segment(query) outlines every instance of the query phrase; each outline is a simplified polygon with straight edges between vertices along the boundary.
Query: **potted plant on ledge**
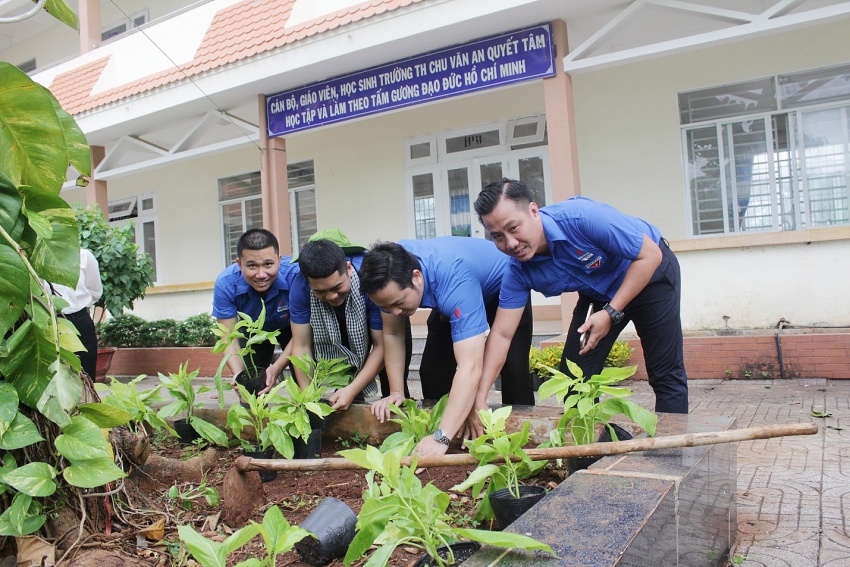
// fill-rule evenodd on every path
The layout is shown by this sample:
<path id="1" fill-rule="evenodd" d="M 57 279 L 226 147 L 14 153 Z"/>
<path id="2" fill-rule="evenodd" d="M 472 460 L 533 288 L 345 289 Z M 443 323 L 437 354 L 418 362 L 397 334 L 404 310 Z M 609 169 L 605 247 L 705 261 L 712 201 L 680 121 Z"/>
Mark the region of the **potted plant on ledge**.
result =
<path id="1" fill-rule="evenodd" d="M 585 379 L 582 371 L 578 365 L 568 360 L 567 364 L 572 377 L 556 370 L 537 392 L 540 400 L 553 395 L 563 404 L 564 412 L 557 425 L 550 433 L 550 439 L 540 446 L 564 446 L 570 436 L 574 445 L 594 443 L 597 426 L 602 425 L 603 431 L 599 438 L 600 442 L 626 440 L 632 437 L 628 431 L 610 422 L 611 418 L 617 415 L 623 415 L 631 419 L 649 435 L 654 437 L 658 417 L 652 412 L 625 398 L 632 395 L 630 389 L 615 385 L 634 374 L 638 367 L 632 366 L 619 368 L 605 367 L 601 373 Z M 576 457 L 567 460 L 570 473 L 589 466 L 599 458 L 595 457 Z"/>
<path id="2" fill-rule="evenodd" d="M 478 498 L 485 487 L 486 489 L 475 516 L 479 520 L 495 518 L 500 528 L 505 528 L 545 496 L 546 490 L 541 486 L 521 484 L 520 479 L 532 476 L 546 465 L 546 461 L 532 462 L 523 449 L 529 441 L 529 422 L 525 420 L 521 430 L 508 434 L 506 430 L 506 423 L 512 409 L 509 405 L 495 410 L 490 409 L 478 411 L 485 432 L 475 439 L 465 441 L 471 455 L 479 460 L 479 465 L 464 482 L 451 488 L 456 491 L 464 491 L 472 487 L 473 497 Z M 491 462 L 498 458 L 502 458 L 500 465 Z"/>

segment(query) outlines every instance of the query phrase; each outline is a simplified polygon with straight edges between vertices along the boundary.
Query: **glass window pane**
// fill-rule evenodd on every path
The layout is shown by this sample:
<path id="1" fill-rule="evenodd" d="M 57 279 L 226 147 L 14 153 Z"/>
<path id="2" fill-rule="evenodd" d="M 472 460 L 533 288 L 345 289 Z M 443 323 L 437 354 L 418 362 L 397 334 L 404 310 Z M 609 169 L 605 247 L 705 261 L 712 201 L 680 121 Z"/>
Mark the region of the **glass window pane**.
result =
<path id="1" fill-rule="evenodd" d="M 295 193 L 296 221 L 297 225 L 296 230 L 299 248 L 305 244 L 311 236 L 317 232 L 317 219 L 315 197 L 315 189 L 301 190 Z"/>
<path id="2" fill-rule="evenodd" d="M 720 118 L 765 112 L 777 109 L 777 105 L 774 78 L 766 78 L 730 85 L 726 85 L 679 94 L 680 124 L 687 124 Z"/>
<path id="3" fill-rule="evenodd" d="M 260 195 L 261 189 L 259 171 L 221 179 L 219 181 L 219 201 L 224 201 L 252 196 Z"/>
<path id="4" fill-rule="evenodd" d="M 448 178 L 450 202 L 450 214 L 451 234 L 454 236 L 471 236 L 470 211 L 469 188 L 468 170 L 465 167 L 456 169 L 448 170 Z"/>
<path id="5" fill-rule="evenodd" d="M 419 159 L 423 158 L 430 157 L 431 153 L 431 146 L 430 142 L 424 142 L 417 144 L 411 144 L 409 149 L 410 153 L 410 159 Z"/>
<path id="6" fill-rule="evenodd" d="M 723 199 L 721 187 L 717 131 L 715 127 L 692 129 L 686 132 L 687 154 L 687 168 L 693 224 L 692 230 L 695 235 L 723 233 Z"/>
<path id="7" fill-rule="evenodd" d="M 414 175 L 412 179 L 414 198 L 414 212 L 415 234 L 416 239 L 427 239 L 436 237 L 436 224 L 433 174 L 427 172 L 426 174 Z"/>
<path id="8" fill-rule="evenodd" d="M 242 207 L 241 203 L 234 203 L 222 205 L 222 214 L 225 254 L 229 264 L 235 262 L 237 255 L 237 242 L 243 231 L 243 224 Z"/>
<path id="9" fill-rule="evenodd" d="M 774 225 L 770 172 L 772 156 L 768 155 L 765 121 L 763 118 L 727 124 L 723 126 L 724 164 L 727 199 L 728 228 L 730 232 L 772 229 Z"/>
<path id="10" fill-rule="evenodd" d="M 802 137 L 802 167 L 804 168 L 811 226 L 821 226 L 847 223 L 850 219 L 848 212 L 848 197 L 847 182 L 850 165 L 848 161 L 848 137 L 850 130 L 848 123 L 848 107 L 802 113 L 803 128 Z"/>
<path id="11" fill-rule="evenodd" d="M 541 207 L 546 206 L 545 187 L 545 180 L 543 166 L 543 161 L 541 157 L 537 156 L 518 160 L 519 172 L 519 179 L 524 182 L 531 192 L 536 203 Z"/>
<path id="12" fill-rule="evenodd" d="M 155 222 L 153 221 L 143 222 L 142 229 L 143 240 L 142 245 L 143 251 L 149 255 L 152 261 L 153 273 L 153 281 L 157 281 L 156 273 L 157 273 L 155 230 Z"/>
<path id="13" fill-rule="evenodd" d="M 501 140 L 499 130 L 494 130 L 490 131 L 450 138 L 447 138 L 445 142 L 446 149 L 446 153 L 450 154 L 487 147 L 500 146 Z"/>
<path id="14" fill-rule="evenodd" d="M 816 103 L 821 103 L 850 98 L 850 65 L 826 68 L 779 76 L 779 88 L 783 108 L 795 108 Z"/>
<path id="15" fill-rule="evenodd" d="M 295 189 L 309 186 L 315 184 L 314 165 L 313 160 L 308 160 L 303 162 L 288 164 L 287 169 L 287 181 L 289 189 Z"/>
<path id="16" fill-rule="evenodd" d="M 491 182 L 498 181 L 504 177 L 503 173 L 502 162 L 500 161 L 493 163 L 480 165 L 479 169 L 481 181 L 481 189 L 482 189 Z"/>

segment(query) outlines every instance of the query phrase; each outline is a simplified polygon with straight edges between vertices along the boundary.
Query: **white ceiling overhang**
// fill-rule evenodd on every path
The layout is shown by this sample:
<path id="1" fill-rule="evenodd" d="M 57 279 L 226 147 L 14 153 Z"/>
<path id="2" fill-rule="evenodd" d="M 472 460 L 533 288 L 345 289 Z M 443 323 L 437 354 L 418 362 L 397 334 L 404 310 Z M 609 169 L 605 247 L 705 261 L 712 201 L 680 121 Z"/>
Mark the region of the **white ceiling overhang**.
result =
<path id="1" fill-rule="evenodd" d="M 107 157 L 97 170 L 98 178 L 106 179 L 256 142 L 258 138 L 259 108 L 258 93 L 270 94 L 455 44 L 537 23 L 559 19 L 567 22 L 570 50 L 563 63 L 567 72 L 575 74 L 709 46 L 722 44 L 850 17 L 850 1 L 828 0 L 431 0 L 377 15 L 235 63 L 230 64 L 76 115 L 91 144 L 107 147 Z"/>

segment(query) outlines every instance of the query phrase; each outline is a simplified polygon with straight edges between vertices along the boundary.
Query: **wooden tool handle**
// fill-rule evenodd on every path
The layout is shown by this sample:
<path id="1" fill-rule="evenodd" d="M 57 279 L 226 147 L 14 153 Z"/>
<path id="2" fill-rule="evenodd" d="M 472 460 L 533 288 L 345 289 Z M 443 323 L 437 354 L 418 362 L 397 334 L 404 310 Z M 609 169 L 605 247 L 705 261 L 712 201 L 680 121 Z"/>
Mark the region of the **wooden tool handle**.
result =
<path id="1" fill-rule="evenodd" d="M 798 435 L 810 435 L 818 433 L 818 425 L 814 423 L 798 423 L 764 426 L 715 432 L 701 432 L 650 438 L 644 438 L 622 441 L 526 450 L 526 454 L 533 460 L 546 460 L 576 457 L 603 456 L 650 450 L 689 447 Z M 303 471 L 326 470 L 354 470 L 362 467 L 344 458 L 300 459 L 296 460 L 276 459 L 256 459 L 240 456 L 235 461 L 236 468 L 241 471 Z M 418 457 L 417 466 L 425 468 L 432 467 L 474 465 L 478 464 L 477 459 L 466 453 Z M 401 464 L 408 465 L 412 463 L 413 457 L 404 457 Z M 493 463 L 498 463 L 501 459 L 495 459 Z"/>

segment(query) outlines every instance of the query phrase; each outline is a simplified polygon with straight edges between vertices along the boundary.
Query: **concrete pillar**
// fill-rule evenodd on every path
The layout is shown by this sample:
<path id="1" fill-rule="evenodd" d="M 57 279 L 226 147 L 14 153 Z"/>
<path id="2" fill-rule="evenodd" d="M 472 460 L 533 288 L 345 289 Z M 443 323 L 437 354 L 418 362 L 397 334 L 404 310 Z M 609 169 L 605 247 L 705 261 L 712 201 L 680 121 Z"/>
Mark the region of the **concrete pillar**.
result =
<path id="1" fill-rule="evenodd" d="M 80 37 L 80 54 L 87 53 L 99 45 L 101 41 L 101 11 L 100 0 L 80 0 L 78 14 Z"/>
<path id="2" fill-rule="evenodd" d="M 574 117 L 572 82 L 571 77 L 564 72 L 563 61 L 568 52 L 567 29 L 564 20 L 556 20 L 552 22 L 553 38 L 556 48 L 555 60 L 556 68 L 556 75 L 543 80 L 548 136 L 553 203 L 580 194 L 580 187 Z"/>
<path id="3" fill-rule="evenodd" d="M 571 76 L 564 72 L 563 61 L 569 50 L 566 22 L 555 19 L 552 23 L 553 39 L 556 49 L 555 55 L 556 75 L 543 80 L 545 105 L 548 133 L 549 158 L 553 202 L 559 202 L 581 193 L 576 141 L 572 83 Z M 561 317 L 564 330 L 568 328 L 577 299 L 577 293 L 572 292 L 561 295 Z"/>
<path id="4" fill-rule="evenodd" d="M 259 128 L 260 144 L 262 149 L 261 170 L 261 189 L 264 227 L 274 233 L 279 241 L 281 254 L 290 256 L 293 252 L 290 207 L 288 187 L 286 147 L 284 138 L 277 137 L 269 138 L 268 133 L 265 96 L 260 94 L 258 98 L 260 122 Z"/>
<path id="5" fill-rule="evenodd" d="M 86 206 L 96 203 L 102 210 L 105 218 L 108 218 L 108 203 L 107 182 L 104 180 L 97 180 L 92 172 L 92 178 L 86 189 L 86 198 L 85 202 Z M 105 157 L 105 148 L 102 146 L 90 146 L 93 173 L 96 167 L 102 162 Z"/>

